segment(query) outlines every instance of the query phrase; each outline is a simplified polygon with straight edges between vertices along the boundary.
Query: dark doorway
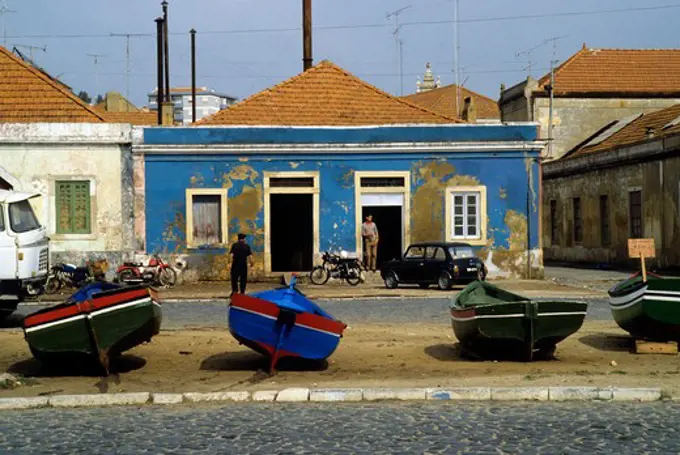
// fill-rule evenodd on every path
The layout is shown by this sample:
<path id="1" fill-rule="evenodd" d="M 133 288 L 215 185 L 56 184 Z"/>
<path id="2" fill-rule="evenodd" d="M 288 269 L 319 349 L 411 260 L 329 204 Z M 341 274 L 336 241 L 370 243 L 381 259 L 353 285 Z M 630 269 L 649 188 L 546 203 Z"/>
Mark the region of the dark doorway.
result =
<path id="1" fill-rule="evenodd" d="M 403 208 L 400 206 L 362 206 L 362 222 L 365 221 L 365 217 L 370 214 L 377 226 L 379 234 L 379 238 L 377 264 L 379 269 L 384 262 L 393 259 L 400 258 L 403 253 Z"/>
<path id="2" fill-rule="evenodd" d="M 283 272 L 308 271 L 312 269 L 313 263 L 313 194 L 271 194 L 270 199 L 270 214 L 271 258 L 272 272 Z"/>

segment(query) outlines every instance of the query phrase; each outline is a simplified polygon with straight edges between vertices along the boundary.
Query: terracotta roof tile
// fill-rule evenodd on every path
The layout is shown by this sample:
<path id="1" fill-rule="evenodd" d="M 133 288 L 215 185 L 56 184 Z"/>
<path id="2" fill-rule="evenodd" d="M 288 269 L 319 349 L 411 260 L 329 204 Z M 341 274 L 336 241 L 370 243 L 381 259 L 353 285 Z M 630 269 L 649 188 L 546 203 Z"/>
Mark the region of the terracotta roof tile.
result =
<path id="1" fill-rule="evenodd" d="M 583 48 L 555 70 L 555 95 L 571 93 L 591 94 L 606 93 L 615 93 L 649 95 L 680 95 L 680 49 L 589 49 Z M 543 91 L 550 81 L 550 73 L 539 80 L 539 85 Z"/>
<path id="2" fill-rule="evenodd" d="M 112 123 L 127 123 L 140 126 L 149 126 L 158 124 L 158 117 L 157 112 L 151 111 L 136 111 L 132 112 L 106 112 L 102 114 L 106 121 Z"/>
<path id="3" fill-rule="evenodd" d="M 196 123 L 198 125 L 275 125 L 298 126 L 348 126 L 394 124 L 445 124 L 458 122 L 455 118 L 444 116 L 391 95 L 372 86 L 339 67 L 328 61 L 324 61 L 316 66 L 280 84 L 265 90 Z"/>
<path id="4" fill-rule="evenodd" d="M 626 146 L 644 142 L 649 140 L 649 134 L 653 132 L 653 139 L 655 140 L 668 135 L 680 133 L 680 104 L 668 108 L 641 115 L 616 132 L 617 124 L 614 122 L 581 145 L 565 156 L 566 159 L 575 158 L 596 153 L 605 153 Z M 609 129 L 616 131 L 607 137 Z M 598 143 L 598 138 L 603 137 L 607 138 Z"/>
<path id="5" fill-rule="evenodd" d="M 474 99 L 477 110 L 477 119 L 500 119 L 501 115 L 497 102 L 492 99 L 463 87 L 460 90 L 460 99 L 459 112 L 456 112 L 456 85 L 452 84 L 447 86 L 432 90 L 405 96 L 403 99 L 420 106 L 448 117 L 452 117 L 461 118 L 464 105 L 464 98 L 471 97 Z"/>
<path id="6" fill-rule="evenodd" d="M 33 123 L 37 122 L 58 123 L 99 123 L 104 122 L 102 116 L 68 90 L 61 84 L 53 80 L 47 75 L 20 59 L 4 48 L 0 46 L 0 122 L 9 123 Z"/>

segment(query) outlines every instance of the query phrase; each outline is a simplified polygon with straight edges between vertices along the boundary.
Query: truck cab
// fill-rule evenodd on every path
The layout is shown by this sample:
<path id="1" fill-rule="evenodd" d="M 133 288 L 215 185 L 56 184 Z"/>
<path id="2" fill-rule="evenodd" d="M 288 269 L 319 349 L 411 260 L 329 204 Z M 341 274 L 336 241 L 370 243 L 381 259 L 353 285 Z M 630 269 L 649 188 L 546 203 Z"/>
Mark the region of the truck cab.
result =
<path id="1" fill-rule="evenodd" d="M 44 286 L 48 276 L 49 264 L 49 241 L 45 227 L 41 226 L 31 205 L 30 200 L 41 196 L 37 193 L 26 193 L 4 190 L 0 190 L 0 313 L 14 311 L 18 303 L 23 300 L 26 296 L 38 294 Z"/>

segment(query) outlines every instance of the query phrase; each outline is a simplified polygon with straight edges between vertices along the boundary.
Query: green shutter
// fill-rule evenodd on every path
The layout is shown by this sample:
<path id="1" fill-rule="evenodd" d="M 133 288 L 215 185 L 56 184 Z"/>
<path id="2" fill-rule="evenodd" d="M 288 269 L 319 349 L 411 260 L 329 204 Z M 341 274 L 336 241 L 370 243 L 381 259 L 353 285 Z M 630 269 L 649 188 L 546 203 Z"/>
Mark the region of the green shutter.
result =
<path id="1" fill-rule="evenodd" d="M 60 181 L 56 183 L 56 201 L 57 233 L 62 234 L 87 234 L 91 232 L 90 193 L 90 181 Z"/>

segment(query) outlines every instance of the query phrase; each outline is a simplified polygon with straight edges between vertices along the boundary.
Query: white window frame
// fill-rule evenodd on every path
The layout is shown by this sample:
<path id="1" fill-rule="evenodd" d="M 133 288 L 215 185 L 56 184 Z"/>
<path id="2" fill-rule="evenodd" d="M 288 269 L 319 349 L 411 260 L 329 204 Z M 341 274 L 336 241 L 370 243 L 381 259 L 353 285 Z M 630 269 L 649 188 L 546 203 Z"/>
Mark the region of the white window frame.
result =
<path id="1" fill-rule="evenodd" d="M 221 242 L 211 245 L 216 248 L 221 248 L 227 246 L 229 240 L 228 233 L 228 204 L 227 189 L 215 189 L 194 188 L 190 189 L 186 189 L 186 229 L 185 227 L 187 248 L 192 249 L 197 248 L 202 245 L 195 245 L 193 237 L 193 196 L 217 195 L 220 196 L 221 238 Z"/>
<path id="2" fill-rule="evenodd" d="M 446 188 L 445 214 L 446 220 L 446 241 L 462 241 L 477 246 L 487 244 L 487 225 L 488 221 L 487 208 L 487 190 L 485 186 L 456 186 Z M 454 218 L 455 214 L 454 207 L 454 196 L 462 195 L 464 198 L 464 206 L 467 206 L 467 195 L 475 194 L 477 198 L 477 235 L 473 236 L 468 235 L 467 222 L 468 213 L 464 213 L 464 235 L 460 236 L 455 235 L 454 226 Z"/>

